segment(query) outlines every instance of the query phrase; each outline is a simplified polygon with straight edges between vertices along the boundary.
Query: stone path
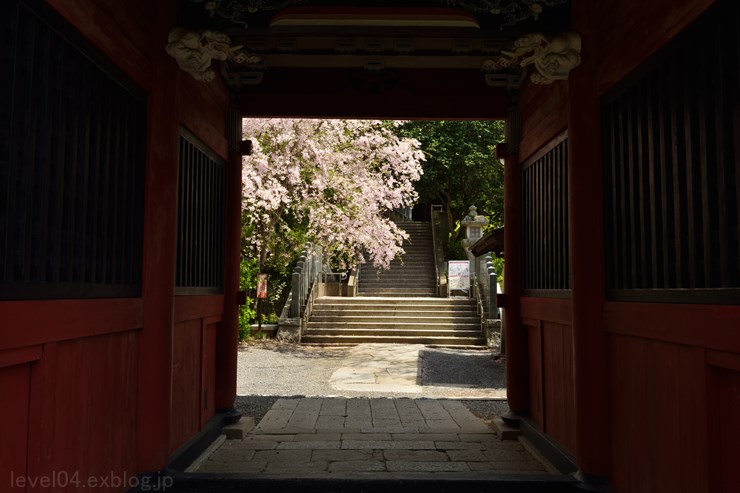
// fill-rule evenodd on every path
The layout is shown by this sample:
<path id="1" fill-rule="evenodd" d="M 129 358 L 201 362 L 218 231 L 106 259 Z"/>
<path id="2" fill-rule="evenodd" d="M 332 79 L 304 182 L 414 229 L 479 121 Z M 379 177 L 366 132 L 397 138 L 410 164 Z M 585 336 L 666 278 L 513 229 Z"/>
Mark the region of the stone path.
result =
<path id="1" fill-rule="evenodd" d="M 338 369 L 331 375 L 330 382 L 331 386 L 337 390 L 356 391 L 421 393 L 422 388 L 418 383 L 419 351 L 423 349 L 424 345 L 378 344 L 361 344 L 351 349 L 348 355 L 342 363 L 342 367 Z"/>
<path id="2" fill-rule="evenodd" d="M 468 411 L 463 404 L 453 400 L 366 398 L 291 398 L 279 400 L 244 440 L 226 440 L 201 461 L 196 472 L 235 473 L 297 478 L 307 477 L 354 478 L 370 475 L 374 478 L 403 478 L 463 476 L 467 479 L 497 477 L 507 474 L 544 475 L 555 472 L 532 455 L 518 441 L 501 441 L 492 429 Z"/>
<path id="3" fill-rule="evenodd" d="M 421 364 L 420 356 L 427 347 L 423 345 L 403 344 L 361 344 L 352 348 L 342 362 L 341 367 L 334 371 L 329 381 L 331 386 L 339 391 L 370 393 L 417 394 L 426 397 L 444 396 L 458 398 L 504 399 L 507 395 L 504 387 L 492 388 L 467 388 L 458 386 L 422 385 Z"/>

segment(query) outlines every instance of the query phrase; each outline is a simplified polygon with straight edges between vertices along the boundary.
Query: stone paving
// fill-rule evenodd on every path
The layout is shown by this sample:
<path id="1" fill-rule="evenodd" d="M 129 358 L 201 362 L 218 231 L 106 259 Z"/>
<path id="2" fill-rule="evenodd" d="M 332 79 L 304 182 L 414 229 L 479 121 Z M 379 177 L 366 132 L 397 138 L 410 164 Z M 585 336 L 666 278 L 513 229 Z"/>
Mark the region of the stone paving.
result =
<path id="1" fill-rule="evenodd" d="M 512 475 L 547 478 L 558 474 L 549 464 L 518 441 L 502 441 L 486 423 L 471 413 L 459 399 L 487 399 L 506 398 L 502 387 L 465 388 L 464 384 L 479 368 L 459 364 L 466 355 L 458 352 L 449 353 L 456 360 L 437 360 L 435 372 L 453 372 L 464 381 L 441 379 L 448 386 L 420 385 L 427 379 L 422 356 L 428 352 L 424 345 L 384 344 L 361 344 L 345 352 L 341 360 L 321 358 L 311 360 L 311 365 L 333 364 L 327 387 L 332 394 L 315 397 L 279 398 L 245 439 L 219 440 L 188 469 L 192 472 L 215 473 L 233 473 L 261 478 L 306 478 L 441 479 L 484 480 Z M 290 379 L 312 378 L 291 367 Z"/>
<path id="2" fill-rule="evenodd" d="M 261 477 L 361 477 L 368 474 L 374 478 L 463 477 L 467 479 L 493 477 L 509 474 L 546 475 L 556 471 L 530 454 L 518 441 L 501 441 L 492 429 L 471 413 L 460 402 L 452 400 L 368 398 L 287 398 L 278 400 L 256 427 L 243 440 L 226 440 L 201 459 L 196 472 L 257 474 Z"/>
<path id="3" fill-rule="evenodd" d="M 504 388 L 470 388 L 436 385 L 432 387 L 421 385 L 420 364 L 420 355 L 427 346 L 414 344 L 360 344 L 351 349 L 339 368 L 332 373 L 329 383 L 337 391 L 371 393 L 369 392 L 400 394 L 418 394 L 425 397 L 440 397 L 502 399 L 506 397 Z"/>
<path id="4" fill-rule="evenodd" d="M 330 378 L 330 385 L 337 390 L 354 391 L 395 392 L 401 390 L 406 393 L 421 393 L 422 389 L 418 382 L 419 351 L 423 349 L 424 345 L 378 344 L 362 344 L 353 348 L 343 362 L 343 366 L 335 371 Z"/>

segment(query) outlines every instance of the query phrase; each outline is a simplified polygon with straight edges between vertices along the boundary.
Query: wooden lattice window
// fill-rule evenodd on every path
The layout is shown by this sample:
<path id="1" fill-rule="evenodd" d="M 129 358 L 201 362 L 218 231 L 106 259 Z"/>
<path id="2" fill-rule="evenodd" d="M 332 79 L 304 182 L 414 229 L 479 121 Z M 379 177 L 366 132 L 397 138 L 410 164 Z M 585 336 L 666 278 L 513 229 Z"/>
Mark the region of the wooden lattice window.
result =
<path id="1" fill-rule="evenodd" d="M 522 183 L 523 287 L 525 296 L 565 297 L 570 295 L 569 221 L 568 204 L 568 155 L 567 134 L 563 133 L 533 156 L 522 165 Z"/>
<path id="2" fill-rule="evenodd" d="M 740 22 L 740 6 L 735 2 L 724 2 L 667 47 L 647 70 L 602 101 L 603 132 L 607 295 L 609 299 L 709 303 L 740 303 L 740 168 L 738 161 L 740 99 L 740 39 L 737 28 Z"/>
<path id="3" fill-rule="evenodd" d="M 6 1 L 0 7 L 0 208 L 0 299 L 132 297 L 140 294 L 142 253 L 143 184 L 145 160 L 146 105 L 143 93 L 135 88 L 101 56 L 52 12 L 40 5 L 33 11 L 20 2 Z"/>
<path id="4" fill-rule="evenodd" d="M 223 289 L 224 253 L 224 236 L 225 164 L 223 160 L 205 146 L 190 133 L 182 128 L 180 139 L 180 154 L 178 208 L 178 228 L 176 285 L 178 294 L 199 294 L 220 293 Z"/>

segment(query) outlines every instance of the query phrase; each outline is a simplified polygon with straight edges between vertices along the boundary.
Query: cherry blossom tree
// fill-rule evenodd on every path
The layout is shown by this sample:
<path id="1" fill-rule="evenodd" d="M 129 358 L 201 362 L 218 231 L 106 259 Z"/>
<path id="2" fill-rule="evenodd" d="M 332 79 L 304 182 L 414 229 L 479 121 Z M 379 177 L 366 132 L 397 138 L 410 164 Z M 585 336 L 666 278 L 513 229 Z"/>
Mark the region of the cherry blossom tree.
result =
<path id="1" fill-rule="evenodd" d="M 332 260 L 335 267 L 343 269 L 359 262 L 372 261 L 375 266 L 387 268 L 394 257 L 402 252 L 401 243 L 408 236 L 383 214 L 389 210 L 410 205 L 418 198 L 412 183 L 422 176 L 421 162 L 424 158 L 416 139 L 399 137 L 393 132 L 399 123 L 383 121 L 297 119 L 244 119 L 243 124 L 244 137 L 253 141 L 253 153 L 243 160 L 243 208 L 245 227 L 245 240 L 258 255 L 260 267 L 264 264 L 268 256 L 302 248 L 302 242 L 310 241 L 322 247 Z"/>

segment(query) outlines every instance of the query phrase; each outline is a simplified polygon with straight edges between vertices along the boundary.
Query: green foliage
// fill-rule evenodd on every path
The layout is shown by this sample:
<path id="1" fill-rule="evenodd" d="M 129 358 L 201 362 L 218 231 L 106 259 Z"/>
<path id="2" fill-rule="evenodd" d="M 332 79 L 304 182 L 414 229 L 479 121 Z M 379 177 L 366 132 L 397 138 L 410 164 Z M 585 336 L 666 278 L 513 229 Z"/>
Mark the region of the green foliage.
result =
<path id="1" fill-rule="evenodd" d="M 258 268 L 256 259 L 242 257 L 240 264 L 240 290 L 246 290 L 247 294 L 247 303 L 239 307 L 238 316 L 238 326 L 239 340 L 245 340 L 249 338 L 250 334 L 250 325 L 253 321 L 255 317 L 254 304 L 253 300 L 250 296 L 254 291 L 256 287 L 256 277 L 258 272 Z"/>
<path id="2" fill-rule="evenodd" d="M 449 241 L 446 254 L 447 256 L 447 260 L 468 260 L 463 247 L 462 242 L 463 238 L 458 238 Z"/>
<path id="3" fill-rule="evenodd" d="M 463 218 L 467 213 L 469 206 L 476 205 L 479 214 L 486 216 L 494 228 L 503 225 L 503 164 L 495 156 L 495 146 L 504 139 L 504 126 L 502 121 L 411 121 L 405 123 L 399 130 L 403 136 L 413 137 L 420 141 L 426 159 L 423 163 L 423 176 L 416 186 L 421 202 L 443 205 L 451 225 Z M 453 239 L 459 235 L 453 234 Z"/>
<path id="4" fill-rule="evenodd" d="M 296 259 L 288 264 L 270 261 L 275 257 L 269 257 L 262 272 L 268 275 L 268 298 L 261 301 L 262 324 L 273 324 L 278 322 L 280 312 L 290 291 L 290 281 L 293 268 L 297 259 L 297 254 Z M 238 320 L 239 340 L 243 341 L 252 337 L 250 326 L 257 323 L 256 300 L 257 275 L 259 271 L 257 258 L 251 257 L 243 257 L 240 266 L 240 289 L 247 291 L 247 301 L 246 305 L 239 307 Z"/>
<path id="5" fill-rule="evenodd" d="M 504 258 L 497 257 L 495 254 L 492 254 L 492 260 L 493 266 L 497 276 L 497 280 L 503 291 L 504 267 Z"/>

